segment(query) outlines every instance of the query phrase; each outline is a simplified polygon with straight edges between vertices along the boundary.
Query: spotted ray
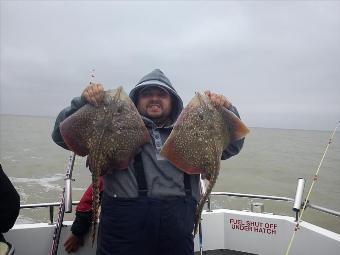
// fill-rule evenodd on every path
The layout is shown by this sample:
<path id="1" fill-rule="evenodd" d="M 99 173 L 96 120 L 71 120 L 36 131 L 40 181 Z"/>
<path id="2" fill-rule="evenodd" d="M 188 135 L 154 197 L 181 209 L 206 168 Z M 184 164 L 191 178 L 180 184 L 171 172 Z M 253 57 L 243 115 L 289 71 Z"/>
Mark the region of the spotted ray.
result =
<path id="1" fill-rule="evenodd" d="M 223 107 L 215 107 L 210 100 L 205 94 L 196 93 L 188 105 L 184 108 L 175 124 L 174 128 L 165 143 L 160 154 L 166 158 L 174 165 L 178 168 L 189 174 L 202 174 L 209 182 L 205 192 L 201 197 L 197 207 L 194 232 L 196 234 L 204 204 L 211 192 L 216 182 L 219 172 L 221 155 L 223 151 L 231 142 L 243 138 L 250 131 L 235 114 Z"/>
<path id="2" fill-rule="evenodd" d="M 110 169 L 119 170 L 126 169 L 130 160 L 136 153 L 141 146 L 149 141 L 149 134 L 134 104 L 120 86 L 119 88 L 105 92 L 103 103 L 97 107 L 87 104 L 63 121 L 60 125 L 61 134 L 67 146 L 78 155 L 83 156 L 88 155 L 87 163 L 92 173 L 93 197 L 93 202 L 92 206 L 93 210 L 92 241 L 92 246 L 95 238 L 99 207 L 99 196 L 98 179 L 100 175 L 104 175 Z"/>

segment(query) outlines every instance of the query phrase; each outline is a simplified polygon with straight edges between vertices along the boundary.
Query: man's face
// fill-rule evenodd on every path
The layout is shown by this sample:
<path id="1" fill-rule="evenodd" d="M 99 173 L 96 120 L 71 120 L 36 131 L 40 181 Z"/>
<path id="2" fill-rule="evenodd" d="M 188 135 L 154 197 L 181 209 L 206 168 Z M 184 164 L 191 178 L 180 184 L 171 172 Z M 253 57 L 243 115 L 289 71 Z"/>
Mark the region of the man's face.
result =
<path id="1" fill-rule="evenodd" d="M 137 108 L 140 114 L 151 119 L 156 122 L 162 123 L 170 116 L 171 112 L 171 98 L 170 94 L 166 91 L 160 88 L 156 87 L 145 88 L 139 95 L 138 98 Z"/>

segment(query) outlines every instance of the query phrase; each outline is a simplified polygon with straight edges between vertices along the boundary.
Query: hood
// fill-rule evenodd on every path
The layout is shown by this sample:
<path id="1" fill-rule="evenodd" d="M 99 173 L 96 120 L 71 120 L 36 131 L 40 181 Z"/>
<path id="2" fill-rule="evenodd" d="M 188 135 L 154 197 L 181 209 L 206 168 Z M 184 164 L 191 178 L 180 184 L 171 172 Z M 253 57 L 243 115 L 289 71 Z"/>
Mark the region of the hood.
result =
<path id="1" fill-rule="evenodd" d="M 174 123 L 183 108 L 183 104 L 182 100 L 172 85 L 170 81 L 160 69 L 156 69 L 144 76 L 130 92 L 129 96 L 136 105 L 137 103 L 138 95 L 141 89 L 145 88 L 149 86 L 156 86 L 167 90 L 171 96 L 172 98 L 172 112 L 171 117 Z"/>

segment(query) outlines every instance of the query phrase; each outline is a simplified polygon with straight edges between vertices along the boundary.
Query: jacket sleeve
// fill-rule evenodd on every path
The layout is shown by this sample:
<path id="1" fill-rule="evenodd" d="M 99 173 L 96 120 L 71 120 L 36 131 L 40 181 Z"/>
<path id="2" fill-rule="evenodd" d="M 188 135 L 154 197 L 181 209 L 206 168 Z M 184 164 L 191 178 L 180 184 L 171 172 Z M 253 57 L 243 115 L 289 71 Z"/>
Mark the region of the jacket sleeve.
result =
<path id="1" fill-rule="evenodd" d="M 227 146 L 222 153 L 221 159 L 224 160 L 225 160 L 233 156 L 238 154 L 242 148 L 244 143 L 245 138 L 242 138 L 242 139 L 234 141 Z M 240 118 L 240 116 L 235 106 L 232 106 L 228 109 L 231 111 Z"/>
<path id="2" fill-rule="evenodd" d="M 76 97 L 71 101 L 71 105 L 68 107 L 67 107 L 60 112 L 56 119 L 54 127 L 52 134 L 52 138 L 55 143 L 60 146 L 66 149 L 68 149 L 66 145 L 63 140 L 62 136 L 61 135 L 59 126 L 61 122 L 81 108 L 83 106 L 86 104 L 86 101 L 80 97 Z"/>
<path id="3" fill-rule="evenodd" d="M 85 212 L 92 210 L 92 206 L 93 192 L 92 185 L 90 185 L 85 192 L 82 197 L 79 203 L 76 208 L 76 211 Z M 101 193 L 103 189 L 103 185 L 102 178 L 101 176 L 99 179 L 98 187 L 99 185 L 99 192 Z"/>
<path id="4" fill-rule="evenodd" d="M 81 238 L 86 234 L 87 234 L 91 226 L 92 220 L 92 210 L 90 211 L 82 212 L 80 211 L 76 211 L 75 218 L 75 219 L 71 227 L 71 232 L 76 236 L 79 238 Z"/>
<path id="5" fill-rule="evenodd" d="M 7 176 L 2 169 L 1 164 L 0 165 L 0 195 L 1 199 L 0 208 L 0 234 L 9 231 L 13 226 L 19 214 L 20 206 L 20 197 L 18 193 L 13 185 Z"/>

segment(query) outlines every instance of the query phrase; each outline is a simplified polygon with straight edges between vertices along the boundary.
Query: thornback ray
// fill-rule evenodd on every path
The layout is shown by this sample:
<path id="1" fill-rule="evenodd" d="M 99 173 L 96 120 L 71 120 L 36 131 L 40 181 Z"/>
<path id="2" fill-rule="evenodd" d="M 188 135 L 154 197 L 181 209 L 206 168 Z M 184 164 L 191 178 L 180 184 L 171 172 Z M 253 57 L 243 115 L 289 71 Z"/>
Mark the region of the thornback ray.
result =
<path id="1" fill-rule="evenodd" d="M 88 155 L 87 162 L 92 174 L 93 198 L 93 202 L 92 206 L 93 210 L 92 245 L 94 244 L 99 208 L 99 195 L 98 178 L 109 170 L 120 170 L 127 169 L 129 161 L 134 157 L 142 145 L 146 144 L 150 139 L 149 134 L 140 115 L 132 101 L 124 91 L 122 87 L 104 92 L 104 96 L 103 103 L 97 107 L 87 104 L 82 107 L 76 112 L 64 120 L 60 125 L 60 131 L 64 141 L 70 150 L 74 151 L 77 155 L 84 156 Z"/>
<path id="2" fill-rule="evenodd" d="M 216 182 L 219 172 L 221 156 L 224 149 L 232 142 L 244 138 L 249 131 L 245 125 L 234 113 L 223 107 L 213 105 L 208 96 L 197 92 L 188 104 L 183 110 L 178 118 L 170 135 L 161 150 L 160 154 L 167 159 L 178 168 L 189 174 L 200 174 L 209 181 L 206 191 L 201 197 L 197 207 L 194 233 L 196 234 L 202 211 L 204 204 L 211 192 Z"/>

